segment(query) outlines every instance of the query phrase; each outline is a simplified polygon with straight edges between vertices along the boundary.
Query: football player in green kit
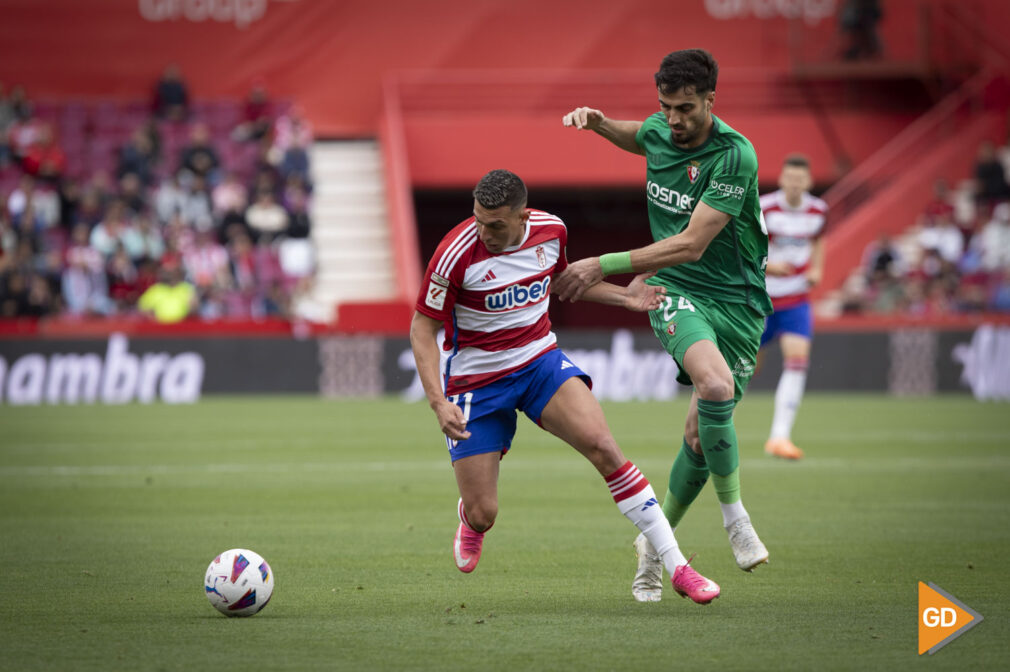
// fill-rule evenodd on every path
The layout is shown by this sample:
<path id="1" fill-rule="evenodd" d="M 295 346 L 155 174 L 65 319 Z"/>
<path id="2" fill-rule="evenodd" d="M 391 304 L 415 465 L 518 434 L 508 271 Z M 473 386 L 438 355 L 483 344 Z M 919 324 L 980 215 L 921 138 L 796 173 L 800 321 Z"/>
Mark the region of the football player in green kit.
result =
<path id="1" fill-rule="evenodd" d="M 675 529 L 711 475 L 722 510 L 724 524 L 738 566 L 746 572 L 767 561 L 769 554 L 754 530 L 740 495 L 738 442 L 732 414 L 753 373 L 765 316 L 771 313 L 771 303 L 764 286 L 768 239 L 759 205 L 756 154 L 749 140 L 712 114 L 719 66 L 705 50 L 693 49 L 669 53 L 655 75 L 660 111 L 643 121 L 619 121 L 608 118 L 599 110 L 581 106 L 563 117 L 563 126 L 592 131 L 624 150 L 647 157 L 647 206 L 654 243 L 646 247 L 575 261 L 555 281 L 560 300 L 576 300 L 589 288 L 610 274 L 657 271 L 649 282 L 667 287 L 665 304 L 649 314 L 654 332 L 680 368 L 679 382 L 694 385 L 682 446 L 673 464 L 663 509 Z M 662 564 L 644 536 L 634 542 L 640 561 L 631 592 L 638 601 L 657 601 L 661 598 Z"/>

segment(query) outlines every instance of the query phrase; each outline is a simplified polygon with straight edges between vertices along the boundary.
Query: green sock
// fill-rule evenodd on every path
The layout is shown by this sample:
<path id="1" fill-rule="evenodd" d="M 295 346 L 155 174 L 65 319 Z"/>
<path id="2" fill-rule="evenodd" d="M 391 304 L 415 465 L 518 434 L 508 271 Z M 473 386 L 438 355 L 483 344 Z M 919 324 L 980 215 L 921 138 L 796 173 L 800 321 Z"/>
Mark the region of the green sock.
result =
<path id="1" fill-rule="evenodd" d="M 732 419 L 735 404 L 734 400 L 720 401 L 710 401 L 699 399 L 697 404 L 700 440 L 706 462 L 711 473 L 714 487 L 719 501 L 724 504 L 730 504 L 740 500 L 739 470 L 739 457 L 736 432 Z"/>
<path id="2" fill-rule="evenodd" d="M 662 508 L 671 526 L 675 528 L 679 523 L 688 509 L 707 482 L 709 471 L 703 456 L 695 453 L 690 447 L 685 439 L 671 469 L 668 490 Z"/>

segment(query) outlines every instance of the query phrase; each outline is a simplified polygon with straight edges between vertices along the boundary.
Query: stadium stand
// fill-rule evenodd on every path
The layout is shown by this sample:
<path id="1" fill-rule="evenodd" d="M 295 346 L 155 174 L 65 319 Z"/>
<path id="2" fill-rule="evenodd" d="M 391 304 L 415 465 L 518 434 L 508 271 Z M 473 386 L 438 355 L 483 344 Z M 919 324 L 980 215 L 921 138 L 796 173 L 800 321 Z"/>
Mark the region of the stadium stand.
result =
<path id="1" fill-rule="evenodd" d="M 192 310 L 174 314 L 173 321 L 191 315 L 209 319 L 290 318 L 293 295 L 315 274 L 311 241 L 309 155 L 311 128 L 287 102 L 269 101 L 259 86 L 245 103 L 227 100 L 189 100 L 185 110 L 159 116 L 155 105 L 141 101 L 73 101 L 33 104 L 17 86 L 7 95 L 0 94 L 0 134 L 5 140 L 0 158 L 0 317 L 81 316 L 138 316 L 140 297 L 163 276 L 181 275 L 180 280 L 195 291 Z"/>

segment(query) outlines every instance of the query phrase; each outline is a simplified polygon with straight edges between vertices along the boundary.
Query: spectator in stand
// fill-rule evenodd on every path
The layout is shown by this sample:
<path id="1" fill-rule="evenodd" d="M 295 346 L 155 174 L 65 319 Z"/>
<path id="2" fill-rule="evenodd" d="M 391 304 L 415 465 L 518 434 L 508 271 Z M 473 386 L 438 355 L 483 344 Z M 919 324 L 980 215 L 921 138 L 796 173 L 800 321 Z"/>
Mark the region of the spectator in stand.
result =
<path id="1" fill-rule="evenodd" d="M 15 120 L 15 113 L 13 105 L 7 95 L 4 85 L 0 81 L 0 170 L 4 169 L 11 161 L 11 152 L 8 139 L 8 130 Z"/>
<path id="2" fill-rule="evenodd" d="M 133 261 L 123 247 L 119 245 L 106 267 L 107 278 L 110 298 L 115 304 L 118 313 L 123 313 L 135 305 L 140 295 L 138 284 L 138 271 Z"/>
<path id="3" fill-rule="evenodd" d="M 75 179 L 69 178 L 62 180 L 57 193 L 59 205 L 59 221 L 61 226 L 68 231 L 72 228 L 73 224 L 77 221 L 81 203 L 81 188 L 79 182 Z"/>
<path id="4" fill-rule="evenodd" d="M 267 275 L 263 268 L 263 258 L 257 255 L 257 251 L 249 237 L 241 232 L 235 234 L 229 243 L 228 250 L 230 270 L 233 281 L 233 290 L 230 302 L 232 315 L 250 316 L 253 312 L 253 305 L 258 302 L 262 287 L 262 278 Z"/>
<path id="5" fill-rule="evenodd" d="M 143 213 L 136 220 L 137 231 L 142 242 L 142 246 L 143 252 L 136 261 L 145 260 L 159 260 L 163 255 L 165 251 L 165 243 L 160 228 L 152 216 L 148 213 Z"/>
<path id="6" fill-rule="evenodd" d="M 284 238 L 278 246 L 278 261 L 285 277 L 292 280 L 288 282 L 289 286 L 294 285 L 293 279 L 303 278 L 313 272 L 315 263 L 313 246 L 309 239 L 311 224 L 307 210 L 308 196 L 304 190 L 299 187 L 290 189 L 286 192 L 289 217 L 289 224 Z"/>
<path id="7" fill-rule="evenodd" d="M 148 198 L 141 180 L 135 173 L 126 173 L 119 179 L 119 185 L 118 198 L 124 205 L 128 211 L 131 217 L 136 217 L 148 209 Z"/>
<path id="8" fill-rule="evenodd" d="M 102 221 L 91 231 L 90 240 L 90 246 L 106 259 L 111 258 L 121 244 L 131 259 L 137 259 L 143 256 L 145 251 L 145 242 L 134 226 L 122 201 L 116 200 L 110 204 Z"/>
<path id="9" fill-rule="evenodd" d="M 248 208 L 245 215 L 246 222 L 253 231 L 258 243 L 268 243 L 287 231 L 289 222 L 288 212 L 276 202 L 273 191 L 262 188 L 256 193 L 256 200 Z"/>
<path id="10" fill-rule="evenodd" d="M 140 297 L 138 301 L 138 307 L 142 313 L 151 317 L 156 321 L 162 323 L 176 323 L 185 319 L 198 308 L 196 289 L 189 283 L 185 281 L 181 267 L 174 263 L 161 269 L 158 282 L 150 286 Z"/>
<path id="11" fill-rule="evenodd" d="M 839 22 L 841 30 L 845 36 L 848 43 L 843 53 L 843 59 L 848 60 L 854 60 L 877 57 L 881 52 L 881 43 L 878 33 L 877 26 L 883 16 L 880 0 L 845 0 L 839 14 Z"/>
<path id="12" fill-rule="evenodd" d="M 289 224 L 286 234 L 288 238 L 302 239 L 310 237 L 311 223 L 308 211 L 308 194 L 300 185 L 287 189 L 286 194 L 286 205 L 289 215 Z"/>
<path id="13" fill-rule="evenodd" d="M 65 226 L 71 229 L 78 223 L 83 223 L 87 225 L 89 229 L 95 226 L 102 221 L 104 214 L 104 206 L 101 192 L 97 189 L 90 185 L 82 189 L 79 202 L 73 213 L 74 217 L 72 220 L 63 222 Z"/>
<path id="14" fill-rule="evenodd" d="M 223 181 L 213 189 L 212 196 L 214 215 L 218 224 L 219 238 L 220 242 L 227 244 L 237 232 L 252 236 L 251 231 L 245 221 L 245 212 L 248 206 L 248 195 L 245 187 L 234 173 L 228 173 Z"/>
<path id="15" fill-rule="evenodd" d="M 294 174 L 300 175 L 305 185 L 310 185 L 308 151 L 311 146 L 313 139 L 311 127 L 303 118 L 299 109 L 293 108 L 286 114 L 277 119 L 274 130 L 275 134 L 274 147 L 281 157 L 280 164 L 280 172 L 285 179 Z"/>
<path id="16" fill-rule="evenodd" d="M 201 294 L 205 294 L 216 288 L 227 288 L 230 283 L 229 257 L 226 249 L 216 241 L 211 231 L 198 231 L 193 245 L 183 252 L 183 263 L 187 276 Z"/>
<path id="17" fill-rule="evenodd" d="M 42 213 L 35 206 L 36 193 L 29 192 L 20 208 L 11 217 L 13 225 L 18 232 L 20 238 L 29 238 L 35 241 L 39 240 L 43 231 L 47 229 L 49 225 Z"/>
<path id="18" fill-rule="evenodd" d="M 211 136 L 208 127 L 202 123 L 195 123 L 191 128 L 189 144 L 181 150 L 179 166 L 179 170 L 185 170 L 212 183 L 216 181 L 218 170 L 220 166 L 220 160 L 211 142 Z"/>
<path id="19" fill-rule="evenodd" d="M 284 288 L 281 282 L 275 280 L 267 288 L 262 298 L 261 307 L 263 316 L 287 319 L 291 318 L 291 299 L 288 293 Z"/>
<path id="20" fill-rule="evenodd" d="M 155 116 L 170 121 L 183 121 L 188 117 L 189 96 L 187 86 L 183 80 L 180 68 L 175 64 L 170 64 L 165 69 L 155 88 L 153 104 L 153 109 Z"/>
<path id="21" fill-rule="evenodd" d="M 128 174 L 134 174 L 139 178 L 144 187 L 151 187 L 154 183 L 154 170 L 156 159 L 150 137 L 142 126 L 133 132 L 128 142 L 120 148 L 116 175 L 121 179 Z"/>
<path id="22" fill-rule="evenodd" d="M 243 213 L 248 205 L 248 198 L 246 188 L 239 180 L 236 174 L 228 171 L 220 183 L 215 186 L 212 191 L 213 214 L 219 221 L 223 221 L 229 213 Z"/>
<path id="23" fill-rule="evenodd" d="M 18 242 L 18 236 L 9 213 L 5 208 L 0 208 L 0 276 L 7 272 L 12 266 Z"/>
<path id="24" fill-rule="evenodd" d="M 16 85 L 12 87 L 8 101 L 14 111 L 15 120 L 20 121 L 26 121 L 32 118 L 33 114 L 33 106 L 27 95 L 23 85 Z"/>
<path id="25" fill-rule="evenodd" d="M 199 230 L 208 230 L 214 227 L 213 208 L 206 182 L 202 177 L 195 175 L 184 175 L 184 184 L 186 188 L 183 195 L 181 214 L 183 221 L 189 226 Z"/>
<path id="26" fill-rule="evenodd" d="M 157 190 L 154 197 L 154 210 L 160 222 L 165 225 L 174 220 L 177 216 L 181 216 L 185 206 L 186 194 L 183 188 L 178 174 L 173 174 L 164 179 Z"/>
<path id="27" fill-rule="evenodd" d="M 101 254 L 87 244 L 88 234 L 87 227 L 79 224 L 73 229 L 71 245 L 67 253 L 67 264 L 61 279 L 63 301 L 66 310 L 70 315 L 80 316 L 93 314 L 108 315 L 115 311 L 115 305 L 108 295 L 108 286 Z"/>
<path id="28" fill-rule="evenodd" d="M 31 175 L 23 175 L 17 187 L 11 193 L 7 201 L 7 208 L 12 217 L 17 219 L 30 203 L 33 208 L 33 216 L 40 218 L 41 226 L 46 228 L 54 226 L 58 223 L 60 209 L 59 198 L 56 192 L 49 188 L 45 184 L 39 185 Z"/>
<path id="29" fill-rule="evenodd" d="M 52 313 L 56 310 L 56 301 L 53 295 L 52 288 L 46 277 L 40 273 L 32 273 L 29 279 L 28 291 L 22 315 L 29 317 L 43 317 Z"/>
<path id="30" fill-rule="evenodd" d="M 1008 185 L 1002 162 L 998 159 L 993 141 L 985 140 L 979 146 L 975 168 L 976 197 L 982 210 L 987 212 L 999 202 L 1010 198 L 1010 185 Z"/>
<path id="31" fill-rule="evenodd" d="M 20 162 L 25 173 L 57 186 L 66 168 L 66 155 L 56 142 L 51 124 L 43 123 L 39 125 L 35 139 Z"/>
<path id="32" fill-rule="evenodd" d="M 182 253 L 194 244 L 195 232 L 191 227 L 187 226 L 180 216 L 176 216 L 164 229 L 165 250 L 161 257 L 160 262 L 162 266 L 173 265 L 182 265 Z"/>
<path id="33" fill-rule="evenodd" d="M 869 245 L 864 253 L 862 265 L 866 272 L 866 276 L 870 280 L 881 273 L 889 277 L 898 277 L 902 271 L 900 256 L 890 237 L 887 233 L 881 233 L 877 241 Z"/>
<path id="34" fill-rule="evenodd" d="M 959 228 L 954 224 L 950 212 L 923 217 L 923 225 L 917 236 L 917 243 L 922 251 L 936 251 L 941 259 L 950 264 L 958 264 L 964 251 L 964 238 Z"/>
<path id="35" fill-rule="evenodd" d="M 992 273 L 1003 271 L 1010 271 L 1010 203 L 1002 203 L 994 208 L 991 219 L 973 240 L 973 247 L 978 253 L 980 257 L 980 265 L 983 270 Z"/>
<path id="36" fill-rule="evenodd" d="M 989 275 L 982 267 L 977 236 L 967 248 L 958 265 L 957 271 L 960 277 L 960 281 L 954 292 L 955 309 L 959 312 L 980 312 L 986 310 L 987 298 L 987 291 L 990 280 Z"/>
<path id="37" fill-rule="evenodd" d="M 280 189 L 281 179 L 279 171 L 267 161 L 267 156 L 261 156 L 257 161 L 257 165 L 252 186 L 248 193 L 254 195 L 263 190 L 268 190 L 275 194 L 275 196 L 280 197 L 281 190 Z"/>
<path id="38" fill-rule="evenodd" d="M 14 114 L 13 120 L 7 128 L 7 137 L 9 144 L 9 150 L 13 159 L 19 161 L 25 156 L 32 145 L 36 140 L 43 122 L 33 117 L 33 108 L 31 103 L 27 98 L 23 87 L 15 86 L 12 90 L 8 101 Z"/>
<path id="39" fill-rule="evenodd" d="M 261 83 L 256 83 L 251 89 L 245 103 L 243 111 L 243 119 L 235 128 L 232 133 L 232 138 L 237 142 L 259 141 L 269 134 L 273 126 L 272 107 L 265 88 Z"/>
<path id="40" fill-rule="evenodd" d="M 0 317 L 7 318 L 18 318 L 27 312 L 28 296 L 28 273 L 21 269 L 15 269 L 8 273 L 3 279 L 2 289 L 0 289 Z"/>
<path id="41" fill-rule="evenodd" d="M 932 196 L 925 206 L 920 219 L 940 217 L 945 216 L 954 217 L 955 210 L 947 181 L 942 178 L 938 178 L 934 183 Z"/>

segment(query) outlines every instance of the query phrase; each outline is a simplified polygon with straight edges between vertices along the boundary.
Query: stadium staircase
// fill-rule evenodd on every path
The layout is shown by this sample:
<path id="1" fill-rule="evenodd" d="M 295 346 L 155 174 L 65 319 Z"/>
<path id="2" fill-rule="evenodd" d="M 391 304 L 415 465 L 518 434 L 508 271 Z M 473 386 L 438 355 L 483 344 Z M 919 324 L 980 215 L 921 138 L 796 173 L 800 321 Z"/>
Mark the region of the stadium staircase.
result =
<path id="1" fill-rule="evenodd" d="M 318 269 L 312 298 L 332 317 L 337 306 L 344 303 L 388 301 L 395 296 L 396 290 L 391 235 L 388 221 L 382 156 L 377 141 L 364 140 L 360 141 L 322 141 L 314 143 L 311 153 L 311 162 L 315 186 L 312 210 L 313 235 Z"/>

